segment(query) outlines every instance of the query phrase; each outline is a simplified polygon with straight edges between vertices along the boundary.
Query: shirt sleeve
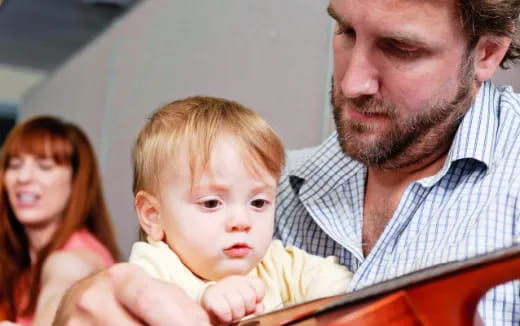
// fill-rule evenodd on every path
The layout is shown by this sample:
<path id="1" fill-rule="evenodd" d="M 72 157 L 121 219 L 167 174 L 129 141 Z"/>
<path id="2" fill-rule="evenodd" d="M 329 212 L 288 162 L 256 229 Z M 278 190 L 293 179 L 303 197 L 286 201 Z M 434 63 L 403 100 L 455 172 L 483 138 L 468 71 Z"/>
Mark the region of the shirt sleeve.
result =
<path id="1" fill-rule="evenodd" d="M 294 247 L 290 247 L 284 248 L 282 244 L 279 240 L 275 240 L 271 246 L 261 265 L 259 272 L 261 278 L 265 280 L 267 286 L 278 287 L 284 305 L 293 304 L 324 297 L 340 294 L 345 292 L 353 274 L 344 266 L 340 265 L 336 257 L 330 256 L 325 258 L 309 254 L 304 251 Z"/>
<path id="2" fill-rule="evenodd" d="M 154 242 L 150 243 L 142 242 L 137 242 L 133 245 L 129 259 L 130 263 L 140 266 L 151 276 L 164 281 L 176 284 L 181 288 L 193 299 L 199 303 L 204 290 L 214 282 L 205 282 L 197 277 L 187 268 L 173 251 L 163 242 Z"/>

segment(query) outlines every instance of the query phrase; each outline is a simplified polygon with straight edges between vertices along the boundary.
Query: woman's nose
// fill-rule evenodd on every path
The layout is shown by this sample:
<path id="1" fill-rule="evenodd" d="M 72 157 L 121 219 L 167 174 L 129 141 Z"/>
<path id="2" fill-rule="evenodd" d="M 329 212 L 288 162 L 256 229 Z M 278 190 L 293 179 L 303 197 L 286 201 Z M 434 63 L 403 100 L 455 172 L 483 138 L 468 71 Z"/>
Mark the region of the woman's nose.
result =
<path id="1" fill-rule="evenodd" d="M 19 168 L 17 172 L 17 180 L 20 182 L 27 182 L 31 180 L 34 176 L 34 167 L 31 166 L 27 164 L 25 164 Z"/>

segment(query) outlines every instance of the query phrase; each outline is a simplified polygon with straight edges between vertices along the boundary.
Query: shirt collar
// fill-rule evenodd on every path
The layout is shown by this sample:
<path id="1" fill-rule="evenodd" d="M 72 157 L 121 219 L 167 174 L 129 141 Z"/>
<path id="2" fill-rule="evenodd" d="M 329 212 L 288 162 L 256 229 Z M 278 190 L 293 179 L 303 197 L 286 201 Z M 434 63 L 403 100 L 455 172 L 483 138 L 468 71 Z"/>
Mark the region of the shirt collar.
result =
<path id="1" fill-rule="evenodd" d="M 487 169 L 492 165 L 496 136 L 496 131 L 498 127 L 498 119 L 497 112 L 499 101 L 499 90 L 490 82 L 486 80 L 481 87 L 472 105 L 461 121 L 456 133 L 445 164 L 439 173 L 423 180 L 423 186 L 432 185 L 445 175 L 452 164 L 459 160 L 472 159 L 482 163 Z M 320 193 L 325 193 L 367 167 L 343 154 L 337 138 L 337 132 L 333 132 L 303 163 L 288 172 L 294 189 L 298 192 L 303 183 L 316 184 L 322 184 Z"/>
<path id="2" fill-rule="evenodd" d="M 437 174 L 419 181 L 423 186 L 428 187 L 432 186 L 445 176 L 453 165 L 460 161 L 472 160 L 479 163 L 484 169 L 488 169 L 492 167 L 494 150 L 495 150 L 496 135 L 498 127 L 498 111 L 500 96 L 500 92 L 490 81 L 486 81 L 482 85 L 474 101 L 464 116 L 457 130 L 443 167 Z"/>
<path id="3" fill-rule="evenodd" d="M 361 163 L 352 159 L 344 154 L 341 149 L 337 137 L 337 132 L 333 132 L 322 144 L 318 146 L 314 152 L 301 164 L 289 170 L 289 175 L 291 184 L 294 190 L 299 193 L 302 200 L 306 198 L 304 191 L 299 191 L 303 184 L 313 185 L 314 191 L 307 193 L 314 198 L 318 197 L 322 194 L 326 194 L 340 185 L 366 167 Z"/>
<path id="4" fill-rule="evenodd" d="M 458 160 L 467 159 L 473 159 L 482 163 L 489 169 L 492 163 L 498 125 L 498 111 L 500 94 L 496 87 L 490 82 L 486 80 L 481 87 L 475 100 L 461 122 L 453 141 L 452 145 L 448 154 L 447 163 L 450 164 Z"/>

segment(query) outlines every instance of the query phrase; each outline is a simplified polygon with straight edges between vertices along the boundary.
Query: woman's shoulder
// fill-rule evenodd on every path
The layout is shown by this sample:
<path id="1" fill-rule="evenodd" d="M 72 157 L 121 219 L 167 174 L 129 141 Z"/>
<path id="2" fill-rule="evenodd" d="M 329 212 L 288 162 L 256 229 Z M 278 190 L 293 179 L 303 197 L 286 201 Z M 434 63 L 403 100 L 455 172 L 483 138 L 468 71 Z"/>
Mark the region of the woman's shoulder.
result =
<path id="1" fill-rule="evenodd" d="M 107 267 L 115 263 L 114 259 L 107 248 L 90 232 L 87 229 L 83 228 L 78 230 L 73 233 L 62 247 L 60 251 L 71 252 L 85 252 L 94 254 L 99 257 L 106 266 Z"/>
<path id="2" fill-rule="evenodd" d="M 63 281 L 69 280 L 74 281 L 82 278 L 104 268 L 104 264 L 100 258 L 91 252 L 79 249 L 72 250 L 59 250 L 52 253 L 45 261 L 42 271 L 42 283 L 48 283 L 50 279 L 59 279 Z"/>

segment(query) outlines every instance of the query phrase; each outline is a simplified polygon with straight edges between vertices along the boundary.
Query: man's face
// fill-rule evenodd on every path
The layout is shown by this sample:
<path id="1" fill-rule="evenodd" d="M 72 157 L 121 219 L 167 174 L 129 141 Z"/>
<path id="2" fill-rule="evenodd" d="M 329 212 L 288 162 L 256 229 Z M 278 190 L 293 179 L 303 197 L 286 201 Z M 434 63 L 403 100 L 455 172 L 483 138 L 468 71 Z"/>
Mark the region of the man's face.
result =
<path id="1" fill-rule="evenodd" d="M 332 102 L 338 135 L 343 151 L 350 156 L 370 166 L 389 168 L 405 167 L 415 163 L 447 145 L 452 138 L 462 116 L 469 107 L 474 96 L 473 59 L 467 57 L 467 42 L 464 36 L 455 5 L 452 0 L 434 0 L 430 1 L 408 0 L 330 0 L 329 13 L 338 22 L 333 39 L 334 71 L 332 94 Z"/>

